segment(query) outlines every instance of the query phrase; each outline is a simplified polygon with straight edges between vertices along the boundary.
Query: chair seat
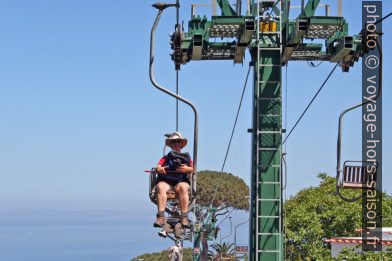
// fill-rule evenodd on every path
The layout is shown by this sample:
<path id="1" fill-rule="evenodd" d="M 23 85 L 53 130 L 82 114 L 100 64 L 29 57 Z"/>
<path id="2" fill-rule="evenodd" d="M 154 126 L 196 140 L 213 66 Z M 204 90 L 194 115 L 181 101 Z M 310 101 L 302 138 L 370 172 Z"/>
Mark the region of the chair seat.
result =
<path id="1" fill-rule="evenodd" d="M 178 197 L 176 192 L 172 189 L 168 191 L 167 194 L 167 198 L 170 199 L 177 199 Z"/>
<path id="2" fill-rule="evenodd" d="M 363 188 L 364 186 L 365 188 L 365 184 L 361 183 L 353 182 L 343 182 L 342 185 L 343 188 L 359 189 Z"/>

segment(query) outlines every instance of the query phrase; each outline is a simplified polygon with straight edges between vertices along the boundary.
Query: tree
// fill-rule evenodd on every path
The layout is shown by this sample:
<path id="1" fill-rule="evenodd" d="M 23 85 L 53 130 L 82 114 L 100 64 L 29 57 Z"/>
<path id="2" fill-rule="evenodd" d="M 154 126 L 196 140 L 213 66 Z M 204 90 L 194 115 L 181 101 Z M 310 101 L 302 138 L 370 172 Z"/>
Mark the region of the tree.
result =
<path id="1" fill-rule="evenodd" d="M 216 243 L 210 246 L 215 250 L 213 251 L 209 251 L 209 258 L 214 261 L 229 260 L 235 260 L 234 253 L 234 243 L 231 243 L 223 242 L 223 244 Z"/>
<path id="2" fill-rule="evenodd" d="M 197 191 L 196 202 L 201 205 L 205 206 L 209 206 L 211 203 L 212 197 L 215 193 L 214 202 L 213 200 L 212 205 L 216 207 L 224 203 L 236 209 L 241 210 L 248 210 L 249 206 L 249 188 L 246 184 L 243 179 L 237 177 L 230 173 L 220 172 L 214 171 L 205 170 L 197 172 Z"/>
<path id="3" fill-rule="evenodd" d="M 237 177 L 230 173 L 221 172 L 204 170 L 197 173 L 197 190 L 196 203 L 203 206 L 212 206 L 216 207 L 224 204 L 225 206 L 240 210 L 248 210 L 249 205 L 248 201 L 249 193 L 249 188 L 241 178 Z M 202 241 L 203 247 L 203 256 L 206 257 L 208 252 L 208 242 L 205 240 Z"/>
<path id="4" fill-rule="evenodd" d="M 162 250 L 164 251 L 159 252 L 144 254 L 131 259 L 131 261 L 166 261 L 169 259 L 167 250 Z M 192 260 L 192 256 L 193 250 L 190 248 L 184 248 L 183 251 L 183 260 L 185 261 Z"/>
<path id="5" fill-rule="evenodd" d="M 330 177 L 323 173 L 318 175 L 321 180 L 319 187 L 312 187 L 301 190 L 297 195 L 289 199 L 284 205 L 286 222 L 287 254 L 286 258 L 289 260 L 331 260 L 330 253 L 330 247 L 322 239 L 342 236 L 353 236 L 354 231 L 361 227 L 361 218 L 362 208 L 361 201 L 350 203 L 344 202 L 336 195 L 335 188 L 335 178 Z M 383 192 L 383 217 L 392 217 L 392 198 Z M 391 218 L 383 218 L 383 226 L 391 226 L 392 222 Z M 348 195 L 350 196 L 361 192 L 347 191 Z"/>
<path id="6" fill-rule="evenodd" d="M 392 260 L 392 248 L 388 248 L 386 251 L 380 252 L 370 252 L 356 253 L 355 251 L 355 247 L 351 248 L 343 249 L 342 251 L 335 260 L 338 261 L 338 260 L 355 261 L 365 261 L 384 260 Z"/>

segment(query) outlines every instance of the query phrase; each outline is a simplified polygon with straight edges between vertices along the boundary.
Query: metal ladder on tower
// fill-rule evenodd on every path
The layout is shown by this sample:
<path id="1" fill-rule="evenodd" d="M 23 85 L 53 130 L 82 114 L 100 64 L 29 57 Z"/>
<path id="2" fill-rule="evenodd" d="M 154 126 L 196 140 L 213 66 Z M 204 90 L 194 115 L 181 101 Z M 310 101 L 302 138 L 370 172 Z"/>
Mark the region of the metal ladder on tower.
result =
<path id="1" fill-rule="evenodd" d="M 282 122 L 281 77 L 282 33 L 282 5 L 280 0 L 275 0 L 265 1 L 257 0 L 257 21 L 258 25 L 257 36 L 257 58 L 256 67 L 257 73 L 255 95 L 255 112 L 256 142 L 255 140 L 256 166 L 255 172 L 256 182 L 256 230 L 257 234 L 255 240 L 255 260 L 284 260 L 283 241 L 282 212 L 281 161 Z"/>

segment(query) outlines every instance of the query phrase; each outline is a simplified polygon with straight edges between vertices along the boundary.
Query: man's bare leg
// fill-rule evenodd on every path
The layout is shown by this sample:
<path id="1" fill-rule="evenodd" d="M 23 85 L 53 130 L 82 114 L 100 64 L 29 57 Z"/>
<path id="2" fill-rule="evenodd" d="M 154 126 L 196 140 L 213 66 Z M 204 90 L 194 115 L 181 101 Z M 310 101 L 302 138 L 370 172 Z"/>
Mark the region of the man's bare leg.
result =
<path id="1" fill-rule="evenodd" d="M 167 183 L 163 181 L 160 181 L 157 185 L 157 197 L 158 211 L 165 211 L 165 209 L 167 201 L 167 193 L 170 189 L 170 185 Z"/>
<path id="2" fill-rule="evenodd" d="M 178 192 L 179 198 L 179 203 L 182 216 L 181 218 L 181 222 L 182 226 L 186 227 L 190 224 L 189 223 L 187 216 L 189 201 L 189 189 L 190 187 L 188 183 L 184 182 L 180 182 L 176 187 L 175 190 L 177 194 Z"/>
<path id="3" fill-rule="evenodd" d="M 165 224 L 165 220 L 164 215 L 166 206 L 167 198 L 167 193 L 170 189 L 170 185 L 165 182 L 161 181 L 157 184 L 156 190 L 157 188 L 157 202 L 158 208 L 157 219 L 154 224 L 155 227 L 160 227 L 164 225 Z"/>

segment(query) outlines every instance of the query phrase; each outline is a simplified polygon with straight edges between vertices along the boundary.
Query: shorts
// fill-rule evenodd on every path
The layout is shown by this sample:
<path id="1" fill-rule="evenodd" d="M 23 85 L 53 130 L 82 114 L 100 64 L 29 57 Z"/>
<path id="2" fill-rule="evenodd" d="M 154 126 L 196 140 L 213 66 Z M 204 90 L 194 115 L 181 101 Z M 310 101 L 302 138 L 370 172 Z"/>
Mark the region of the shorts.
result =
<path id="1" fill-rule="evenodd" d="M 189 184 L 190 186 L 190 182 L 188 178 L 186 177 L 182 177 L 179 179 L 171 179 L 163 177 L 162 176 L 164 175 L 159 175 L 157 181 L 158 184 L 161 180 L 162 181 L 167 183 L 174 188 L 181 182 L 185 182 Z"/>

